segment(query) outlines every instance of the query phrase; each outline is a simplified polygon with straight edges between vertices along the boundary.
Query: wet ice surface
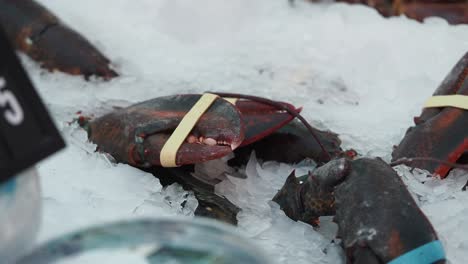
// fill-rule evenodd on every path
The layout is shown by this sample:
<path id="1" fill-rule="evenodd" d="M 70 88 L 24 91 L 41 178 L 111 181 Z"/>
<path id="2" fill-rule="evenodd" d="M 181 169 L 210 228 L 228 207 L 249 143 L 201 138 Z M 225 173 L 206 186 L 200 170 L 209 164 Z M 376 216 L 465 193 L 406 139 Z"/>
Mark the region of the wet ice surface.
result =
<path id="1" fill-rule="evenodd" d="M 246 180 L 228 176 L 226 180 L 216 186 L 216 192 L 226 197 L 243 210 L 238 214 L 239 228 L 245 235 L 254 239 L 271 255 L 280 263 L 313 263 L 341 263 L 340 255 L 341 251 L 338 247 L 330 243 L 330 240 L 315 231 L 310 225 L 300 222 L 295 222 L 287 217 L 277 204 L 271 201 L 274 196 L 283 185 L 286 179 L 295 168 L 298 177 L 304 174 L 313 167 L 294 167 L 274 162 L 268 162 L 261 165 L 253 154 L 245 169 Z"/>
<path id="2" fill-rule="evenodd" d="M 304 108 L 303 114 L 314 126 L 330 129 L 339 134 L 345 148 L 353 147 L 363 155 L 378 156 L 388 159 L 393 145 L 398 143 L 415 115 L 419 114 L 422 103 L 431 94 L 468 47 L 468 26 L 450 26 L 443 19 L 431 18 L 422 24 L 403 17 L 384 19 L 370 8 L 340 4 L 309 4 L 298 2 L 295 8 L 289 7 L 286 0 L 229 1 L 209 0 L 142 0 L 137 2 L 129 0 L 71 1 L 49 0 L 41 2 L 51 9 L 68 24 L 83 34 L 114 62 L 121 77 L 107 83 L 99 80 L 85 82 L 82 78 L 44 72 L 28 59 L 23 60 L 36 86 L 52 113 L 68 144 L 68 149 L 39 165 L 43 189 L 44 215 L 40 241 L 88 225 L 129 217 L 152 216 L 191 215 L 190 209 L 183 209 L 177 201 L 189 198 L 194 209 L 193 196 L 174 187 L 164 191 L 158 180 L 149 174 L 122 164 L 112 165 L 104 155 L 93 153 L 94 146 L 86 142 L 86 136 L 67 124 L 79 109 L 85 113 L 109 111 L 111 105 L 124 105 L 154 97 L 178 93 L 198 93 L 209 90 L 247 93 L 287 101 Z M 291 168 L 284 165 L 270 164 L 263 168 L 251 162 L 253 176 L 246 180 L 230 178 L 223 191 L 245 210 L 239 215 L 240 229 L 260 244 L 280 263 L 336 263 L 341 252 L 328 244 L 329 240 L 305 224 L 292 222 L 269 200 L 288 175 Z M 460 190 L 467 178 L 467 173 L 456 172 L 443 181 L 405 173 L 403 177 L 439 233 L 452 263 L 466 263 L 468 259 L 468 194 Z"/>
<path id="3" fill-rule="evenodd" d="M 405 167 L 397 167 L 397 171 L 407 185 L 413 196 L 423 211 L 428 217 L 436 230 L 445 248 L 447 254 L 451 263 L 466 263 L 468 260 L 468 255 L 466 251 L 468 248 L 468 242 L 467 238 L 468 232 L 468 195 L 467 191 L 462 191 L 462 187 L 467 183 L 467 173 L 459 170 L 452 171 L 446 179 L 442 180 L 432 177 L 428 177 L 428 174 L 420 170 L 415 170 L 411 173 L 409 168 Z"/>

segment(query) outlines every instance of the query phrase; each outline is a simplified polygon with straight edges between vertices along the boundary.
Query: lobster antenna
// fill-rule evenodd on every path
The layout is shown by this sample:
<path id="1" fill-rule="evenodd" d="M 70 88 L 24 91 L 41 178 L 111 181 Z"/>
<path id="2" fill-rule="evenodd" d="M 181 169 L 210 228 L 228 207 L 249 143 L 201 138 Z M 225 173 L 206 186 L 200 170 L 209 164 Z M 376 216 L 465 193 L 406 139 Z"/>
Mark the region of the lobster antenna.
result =
<path id="1" fill-rule="evenodd" d="M 468 171 L 468 165 L 460 164 L 442 160 L 430 157 L 415 157 L 411 158 L 401 158 L 397 160 L 390 163 L 390 166 L 406 165 L 409 166 L 415 162 L 422 161 L 440 163 L 453 168 L 457 168 L 462 169 Z"/>
<path id="2" fill-rule="evenodd" d="M 221 97 L 232 97 L 254 101 L 270 105 L 280 110 L 284 110 L 294 117 L 299 119 L 309 131 L 315 140 L 319 145 L 322 151 L 325 155 L 328 160 L 331 160 L 331 157 L 324 147 L 320 140 L 319 140 L 312 127 L 303 117 L 301 114 L 289 108 L 278 102 L 268 99 L 260 97 L 248 95 L 232 93 L 227 93 L 207 92 L 210 93 L 215 94 Z"/>

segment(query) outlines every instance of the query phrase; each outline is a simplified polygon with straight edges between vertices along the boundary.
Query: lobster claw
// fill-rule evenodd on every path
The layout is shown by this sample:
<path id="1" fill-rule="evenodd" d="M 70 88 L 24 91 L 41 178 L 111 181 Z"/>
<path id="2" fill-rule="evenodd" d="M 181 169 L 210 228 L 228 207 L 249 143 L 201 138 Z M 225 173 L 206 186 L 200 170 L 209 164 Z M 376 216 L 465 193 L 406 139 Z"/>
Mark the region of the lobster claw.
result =
<path id="1" fill-rule="evenodd" d="M 109 153 L 118 161 L 140 167 L 161 166 L 161 153 L 167 142 L 182 120 L 192 108 L 200 99 L 202 95 L 176 95 L 152 99 L 126 108 L 117 110 L 94 120 L 85 120 L 81 125 L 87 129 L 89 139 L 98 145 L 99 150 Z M 246 100 L 228 101 L 218 97 L 200 118 L 176 151 L 175 162 L 177 166 L 200 163 L 225 156 L 241 145 L 256 141 L 268 135 L 292 120 L 292 116 L 265 103 Z M 291 110 L 300 111 L 289 104 L 275 102 Z"/>
<path id="2" fill-rule="evenodd" d="M 44 7 L 38 3 L 32 0 L 13 1 L 11 0 L 0 0 L 0 22 L 9 37 L 15 48 L 25 53 L 34 60 L 40 63 L 42 67 L 50 71 L 58 70 L 73 75 L 84 75 L 86 79 L 90 76 L 95 75 L 107 80 L 119 75 L 109 67 L 110 61 L 77 32 L 63 24 L 60 20 Z"/>
<path id="3" fill-rule="evenodd" d="M 315 225 L 319 216 L 334 215 L 334 221 L 338 226 L 337 236 L 342 240 L 341 245 L 346 253 L 346 263 L 351 264 L 415 263 L 446 263 L 444 250 L 432 225 L 420 209 L 396 172 L 381 159 L 362 158 L 354 160 L 342 159 L 333 160 L 304 177 L 296 179 L 293 174 L 289 176 L 284 186 L 273 199 L 290 219 L 303 221 Z"/>
<path id="4" fill-rule="evenodd" d="M 334 220 L 338 225 L 338 237 L 342 238 L 342 244 L 347 256 L 347 263 L 374 263 L 378 264 L 389 263 L 446 263 L 444 250 L 432 225 L 426 216 L 422 212 L 398 175 L 390 166 L 380 159 L 361 158 L 350 162 L 350 170 L 344 181 L 336 186 L 334 193 L 335 198 L 336 214 Z"/>
<path id="5" fill-rule="evenodd" d="M 452 107 L 445 107 L 441 108 L 425 108 L 420 116 L 415 118 L 415 126 L 408 129 L 405 136 L 398 146 L 393 150 L 392 157 L 393 161 L 403 158 L 411 158 L 416 157 L 431 158 L 450 162 L 454 163 L 463 160 L 468 153 L 468 133 L 467 129 L 468 121 L 468 111 L 463 109 Z M 435 92 L 433 96 L 444 95 L 468 95 L 468 54 L 467 52 L 456 65 Z M 448 174 L 450 167 L 446 165 L 431 161 L 424 161 L 414 160 L 413 165 L 444 177 Z"/>
<path id="6" fill-rule="evenodd" d="M 287 216 L 296 221 L 300 221 L 317 226 L 319 216 L 327 216 L 335 214 L 335 199 L 333 194 L 335 185 L 344 180 L 350 169 L 350 164 L 348 160 L 343 158 L 333 160 L 311 172 L 307 175 L 297 178 L 294 172 L 288 177 L 284 185 L 277 193 L 272 200 L 277 203 Z"/>
<path id="7" fill-rule="evenodd" d="M 272 106 L 258 102 L 249 100 L 236 100 L 235 105 L 239 110 L 245 125 L 245 138 L 240 146 L 244 146 L 260 140 L 271 134 L 280 128 L 292 121 L 295 117 L 288 113 Z M 296 109 L 293 105 L 282 102 L 278 102 L 284 107 L 295 112 L 300 113 L 302 108 Z"/>
<path id="8" fill-rule="evenodd" d="M 161 151 L 165 143 L 185 115 L 200 98 L 200 95 L 178 95 L 157 98 L 133 105 L 129 107 L 115 111 L 89 122 L 88 127 L 88 135 L 90 140 L 98 145 L 99 149 L 112 155 L 117 161 L 139 166 L 147 167 L 153 165 L 161 165 L 160 160 Z M 218 97 L 193 128 L 188 139 L 180 146 L 176 159 L 178 165 L 191 164 L 219 158 L 229 153 L 242 143 L 244 137 L 243 126 L 239 111 L 230 103 Z"/>

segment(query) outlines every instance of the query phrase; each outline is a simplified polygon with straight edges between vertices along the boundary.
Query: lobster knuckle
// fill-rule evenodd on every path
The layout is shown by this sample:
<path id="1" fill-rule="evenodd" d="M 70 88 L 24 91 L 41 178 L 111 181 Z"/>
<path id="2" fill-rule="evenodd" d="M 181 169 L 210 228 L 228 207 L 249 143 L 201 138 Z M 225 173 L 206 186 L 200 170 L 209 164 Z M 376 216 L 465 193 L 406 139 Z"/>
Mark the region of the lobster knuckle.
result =
<path id="1" fill-rule="evenodd" d="M 324 165 L 316 169 L 313 173 L 318 180 L 320 184 L 322 189 L 328 189 L 332 190 L 336 185 L 344 180 L 349 173 L 351 168 L 350 165 L 350 161 L 346 158 L 336 159 L 331 161 Z"/>
<path id="2" fill-rule="evenodd" d="M 455 162 L 463 157 L 468 152 L 468 134 L 466 131 L 466 124 L 468 124 L 468 113 L 466 110 L 453 107 L 442 107 L 440 108 L 428 108 L 423 111 L 420 117 L 416 118 L 419 120 L 414 127 L 409 128 L 401 142 L 393 151 L 392 156 L 393 161 L 403 158 L 426 157 L 451 162 Z M 434 95 L 468 95 L 468 53 L 466 53 L 456 65 L 435 92 Z M 418 160 L 410 165 L 427 170 L 432 173 L 445 177 L 451 169 L 449 166 L 430 161 L 420 161 Z"/>
<path id="3" fill-rule="evenodd" d="M 118 76 L 117 72 L 110 68 L 110 61 L 82 36 L 78 33 L 65 25 L 53 14 L 47 9 L 38 3 L 32 0 L 24 0 L 20 1 L 8 0 L 0 0 L 0 23 L 5 26 L 5 30 L 15 48 L 23 52 L 31 58 L 36 61 L 44 68 L 50 71 L 59 71 L 74 75 L 82 75 L 87 79 L 91 76 L 96 76 L 107 80 Z"/>

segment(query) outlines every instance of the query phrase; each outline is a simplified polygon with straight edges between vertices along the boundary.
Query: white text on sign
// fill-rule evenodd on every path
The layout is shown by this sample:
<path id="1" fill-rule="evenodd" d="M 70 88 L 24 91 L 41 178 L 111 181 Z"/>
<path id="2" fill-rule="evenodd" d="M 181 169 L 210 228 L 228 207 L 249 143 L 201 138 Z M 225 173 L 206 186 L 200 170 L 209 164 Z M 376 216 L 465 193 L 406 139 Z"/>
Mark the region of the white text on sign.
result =
<path id="1" fill-rule="evenodd" d="M 19 125 L 23 122 L 24 118 L 24 114 L 20 104 L 13 93 L 6 88 L 6 82 L 4 78 L 0 77 L 0 107 L 4 114 L 6 121 L 11 125 L 15 126 Z"/>

